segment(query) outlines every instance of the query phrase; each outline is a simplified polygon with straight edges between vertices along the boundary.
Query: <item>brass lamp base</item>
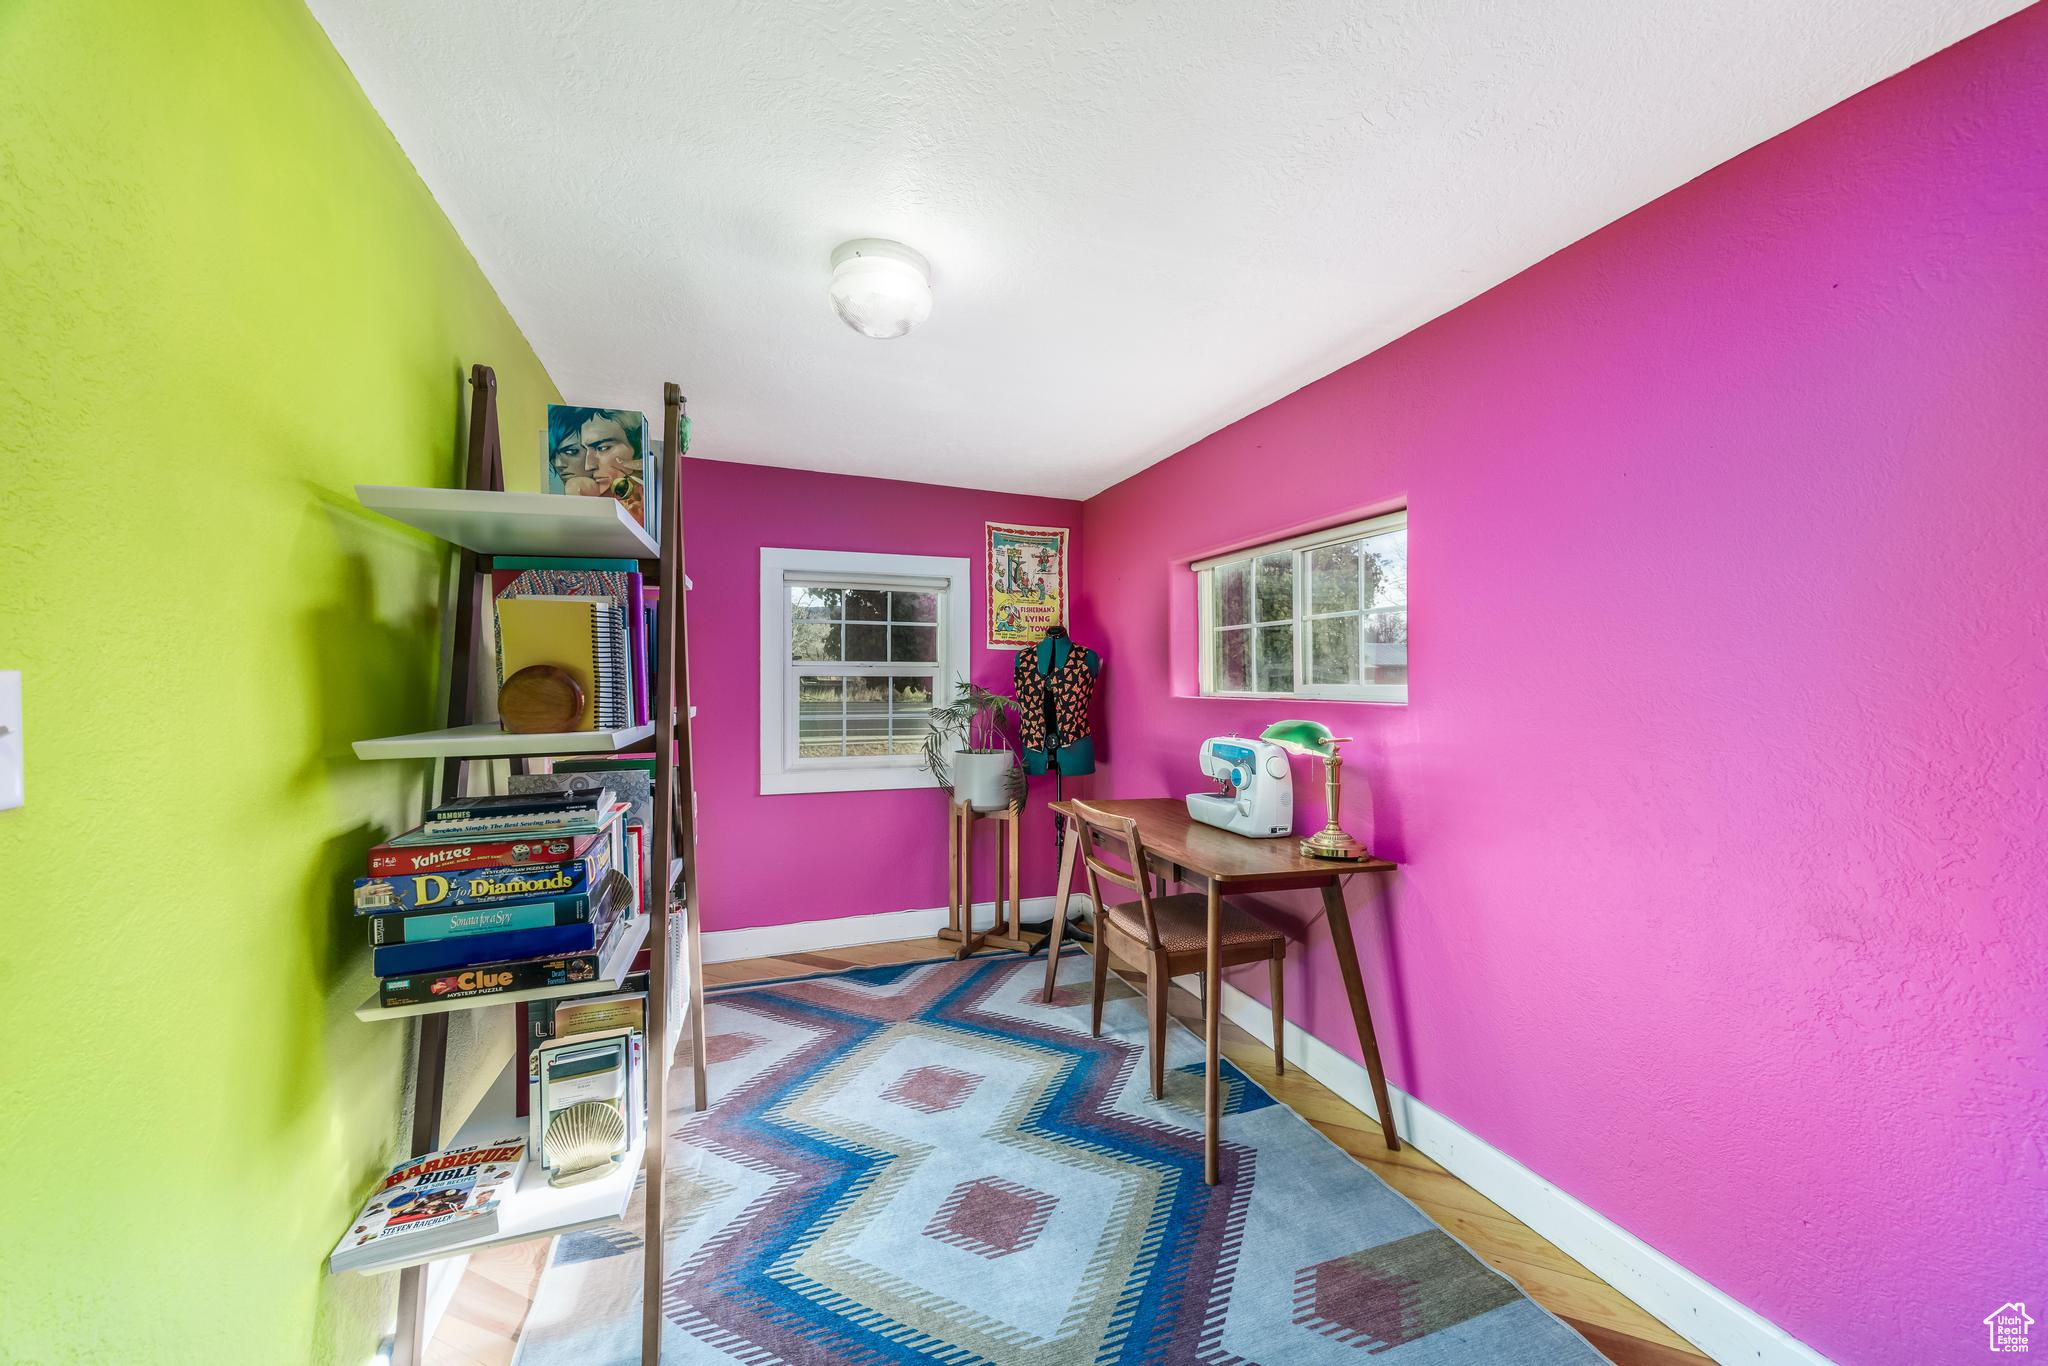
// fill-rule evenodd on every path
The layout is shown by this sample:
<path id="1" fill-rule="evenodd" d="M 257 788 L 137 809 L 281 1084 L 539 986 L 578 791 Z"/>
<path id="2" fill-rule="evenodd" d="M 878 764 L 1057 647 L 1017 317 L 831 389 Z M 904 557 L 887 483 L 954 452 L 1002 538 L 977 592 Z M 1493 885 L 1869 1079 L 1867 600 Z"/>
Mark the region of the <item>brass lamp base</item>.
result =
<path id="1" fill-rule="evenodd" d="M 1367 856 L 1365 847 L 1345 832 L 1332 824 L 1300 842 L 1300 853 L 1309 857 L 1339 860 L 1358 860 Z"/>

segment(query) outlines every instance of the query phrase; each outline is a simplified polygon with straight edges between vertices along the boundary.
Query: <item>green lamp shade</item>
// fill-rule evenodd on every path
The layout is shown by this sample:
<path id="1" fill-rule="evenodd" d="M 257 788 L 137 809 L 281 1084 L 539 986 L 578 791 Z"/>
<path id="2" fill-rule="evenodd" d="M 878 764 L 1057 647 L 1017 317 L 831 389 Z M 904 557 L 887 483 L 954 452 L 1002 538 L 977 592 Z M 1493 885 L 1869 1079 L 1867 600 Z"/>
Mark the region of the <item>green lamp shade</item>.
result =
<path id="1" fill-rule="evenodd" d="M 1268 727 L 1262 734 L 1261 739 L 1276 744 L 1291 753 L 1327 757 L 1334 753 L 1337 745 L 1348 742 L 1343 738 L 1336 737 L 1324 724 L 1307 720 L 1282 720 Z"/>

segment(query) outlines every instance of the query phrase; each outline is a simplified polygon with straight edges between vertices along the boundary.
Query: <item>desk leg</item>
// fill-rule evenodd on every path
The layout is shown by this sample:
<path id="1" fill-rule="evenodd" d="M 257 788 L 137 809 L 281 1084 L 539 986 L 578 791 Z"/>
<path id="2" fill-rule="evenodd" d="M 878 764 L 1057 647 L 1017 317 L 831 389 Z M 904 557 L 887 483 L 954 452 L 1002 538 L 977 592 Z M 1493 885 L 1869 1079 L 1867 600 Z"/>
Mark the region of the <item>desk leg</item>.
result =
<path id="1" fill-rule="evenodd" d="M 1204 1019 L 1205 1055 L 1205 1182 L 1213 1187 L 1220 1178 L 1220 1078 L 1219 1074 L 1220 1010 L 1220 918 L 1221 898 L 1219 885 L 1213 878 L 1208 881 L 1205 964 Z"/>
<path id="2" fill-rule="evenodd" d="M 1395 1127 L 1380 1055 L 1341 886 L 1334 878 L 1322 887 L 1322 897 L 1370 1082 L 1386 1147 L 1397 1152 L 1401 1146 Z"/>
<path id="3" fill-rule="evenodd" d="M 1068 818 L 1057 877 L 1054 914 L 1047 950 L 1046 982 L 1042 1001 L 1050 1005 L 1054 991 L 1068 909 L 1071 880 L 1080 838 L 1078 822 Z"/>

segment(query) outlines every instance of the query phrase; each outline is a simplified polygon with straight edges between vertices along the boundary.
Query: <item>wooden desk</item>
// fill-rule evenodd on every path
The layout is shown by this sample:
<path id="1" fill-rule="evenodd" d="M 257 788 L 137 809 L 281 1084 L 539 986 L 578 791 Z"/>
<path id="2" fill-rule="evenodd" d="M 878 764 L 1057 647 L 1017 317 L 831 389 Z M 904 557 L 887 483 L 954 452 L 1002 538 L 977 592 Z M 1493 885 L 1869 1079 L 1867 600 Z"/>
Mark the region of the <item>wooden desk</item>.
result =
<path id="1" fill-rule="evenodd" d="M 1205 980 L 1205 1180 L 1212 1185 L 1218 1183 L 1220 1110 L 1219 1045 L 1221 991 L 1219 929 L 1221 899 L 1224 895 L 1319 887 L 1388 1149 L 1399 1150 L 1383 1070 L 1339 880 L 1354 873 L 1392 871 L 1397 865 L 1385 859 L 1327 860 L 1304 856 L 1296 838 L 1253 839 L 1195 821 L 1180 798 L 1090 801 L 1092 808 L 1136 819 L 1148 862 L 1164 878 L 1206 888 L 1208 941 Z M 1050 804 L 1065 823 L 1044 1000 L 1051 1001 L 1082 828 L 1065 801 Z"/>

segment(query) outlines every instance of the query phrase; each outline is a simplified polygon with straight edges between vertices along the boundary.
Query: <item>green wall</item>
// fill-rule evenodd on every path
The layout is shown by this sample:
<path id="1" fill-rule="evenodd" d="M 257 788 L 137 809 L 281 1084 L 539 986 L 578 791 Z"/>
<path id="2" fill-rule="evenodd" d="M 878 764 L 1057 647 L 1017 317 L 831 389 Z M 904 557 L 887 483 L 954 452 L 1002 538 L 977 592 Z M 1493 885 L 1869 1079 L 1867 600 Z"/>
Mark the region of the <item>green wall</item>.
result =
<path id="1" fill-rule="evenodd" d="M 326 1277 L 322 1263 L 399 1135 L 410 1028 L 357 1023 L 350 1011 L 370 987 L 366 948 L 346 909 L 344 886 L 368 845 L 411 815 L 425 786 L 419 766 L 355 762 L 349 740 L 433 725 L 442 551 L 357 509 L 353 483 L 450 483 L 457 476 L 468 363 L 496 366 L 508 443 L 521 450 L 554 392 L 540 363 L 310 14 L 294 0 L 0 0 L 0 667 L 25 671 L 28 805 L 0 816 L 6 946 L 0 976 L 0 1358 L 10 1362 L 363 1362 L 392 1306 L 396 1278 Z"/>

